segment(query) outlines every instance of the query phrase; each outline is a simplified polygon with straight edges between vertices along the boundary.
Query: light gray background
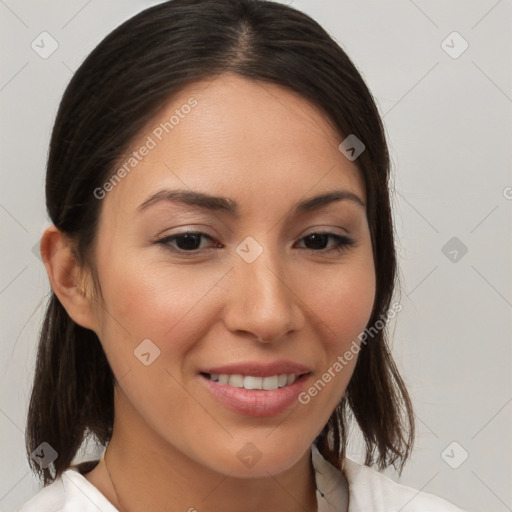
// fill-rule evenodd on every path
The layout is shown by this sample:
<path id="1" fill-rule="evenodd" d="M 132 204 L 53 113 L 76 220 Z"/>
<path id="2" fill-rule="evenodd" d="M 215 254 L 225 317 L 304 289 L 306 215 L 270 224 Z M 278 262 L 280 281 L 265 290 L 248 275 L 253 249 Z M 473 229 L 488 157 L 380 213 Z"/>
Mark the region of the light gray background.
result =
<path id="1" fill-rule="evenodd" d="M 386 126 L 395 176 L 394 208 L 402 279 L 402 310 L 394 323 L 394 351 L 416 407 L 418 435 L 415 453 L 400 479 L 390 469 L 386 473 L 403 483 L 445 497 L 468 511 L 512 511 L 512 391 L 511 378 L 512 271 L 512 231 L 511 116 L 512 8 L 510 0 L 451 1 L 413 0 L 295 0 L 291 4 L 315 17 L 346 50 L 366 80 L 375 97 Z M 0 428 L 1 434 L 0 511 L 12 512 L 39 489 L 29 470 L 24 454 L 24 427 L 43 303 L 49 290 L 45 269 L 32 250 L 47 222 L 44 204 L 44 169 L 49 137 L 58 102 L 74 70 L 107 33 L 132 15 L 158 1 L 126 0 L 68 0 L 64 1 L 0 0 L 2 59 L 0 86 L 2 160 L 2 185 L 0 191 L 1 250 L 0 297 L 2 340 L 0 347 Z M 42 59 L 30 46 L 43 30 L 49 32 L 60 46 L 48 59 Z M 455 30 L 470 46 L 455 59 L 464 42 L 456 35 L 442 43 Z M 355 441 L 350 456 L 359 459 Z M 453 237 L 458 238 L 443 251 L 443 247 Z"/>

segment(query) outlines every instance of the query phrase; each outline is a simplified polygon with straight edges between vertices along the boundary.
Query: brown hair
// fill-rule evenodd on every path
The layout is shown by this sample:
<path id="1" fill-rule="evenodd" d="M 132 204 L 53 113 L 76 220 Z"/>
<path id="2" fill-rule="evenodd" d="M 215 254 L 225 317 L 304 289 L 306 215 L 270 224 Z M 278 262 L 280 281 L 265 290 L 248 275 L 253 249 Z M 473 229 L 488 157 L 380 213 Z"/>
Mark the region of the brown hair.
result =
<path id="1" fill-rule="evenodd" d="M 354 134 L 367 146 L 356 162 L 364 178 L 367 192 L 367 214 L 371 236 L 377 282 L 374 306 L 368 326 L 373 325 L 388 312 L 397 277 L 393 227 L 389 194 L 389 156 L 382 123 L 371 94 L 349 57 L 319 24 L 303 13 L 280 3 L 262 0 L 171 0 L 145 10 L 122 24 L 105 38 L 86 59 L 71 79 L 59 107 L 51 139 L 46 175 L 46 199 L 49 216 L 54 225 L 76 243 L 77 260 L 93 269 L 91 255 L 101 204 L 92 192 L 111 176 L 129 145 L 172 95 L 193 81 L 230 71 L 252 79 L 279 84 L 295 91 L 322 109 L 342 135 Z M 107 444 L 112 433 L 114 409 L 113 394 L 115 380 L 99 340 L 94 332 L 78 325 L 71 319 L 53 292 L 48 305 L 40 337 L 26 433 L 26 446 L 30 465 L 46 486 L 68 468 L 84 440 L 91 435 L 101 444 Z M 377 464 L 381 469 L 392 464 L 400 471 L 410 453 L 414 437 L 413 413 L 408 393 L 390 354 L 384 328 L 369 341 L 362 344 L 355 370 L 342 400 L 316 441 L 323 456 L 339 468 L 346 451 L 348 430 L 352 417 L 356 420 L 366 444 L 366 464 Z M 29 456 L 41 442 L 48 442 L 58 453 L 57 459 L 47 468 L 41 467 Z"/>

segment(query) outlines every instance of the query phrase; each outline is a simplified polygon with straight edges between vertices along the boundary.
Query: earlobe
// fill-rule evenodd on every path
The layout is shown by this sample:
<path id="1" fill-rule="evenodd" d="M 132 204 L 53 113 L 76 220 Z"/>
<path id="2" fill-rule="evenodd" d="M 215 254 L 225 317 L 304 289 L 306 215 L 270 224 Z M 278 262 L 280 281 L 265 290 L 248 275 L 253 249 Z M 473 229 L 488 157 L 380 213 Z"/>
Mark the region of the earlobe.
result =
<path id="1" fill-rule="evenodd" d="M 40 246 L 42 258 L 49 278 L 51 287 L 71 318 L 80 326 L 94 330 L 95 326 L 92 304 L 92 296 L 89 290 L 92 290 L 90 273 L 85 271 L 77 260 L 73 253 L 73 241 L 54 226 L 50 226 L 43 233 Z"/>

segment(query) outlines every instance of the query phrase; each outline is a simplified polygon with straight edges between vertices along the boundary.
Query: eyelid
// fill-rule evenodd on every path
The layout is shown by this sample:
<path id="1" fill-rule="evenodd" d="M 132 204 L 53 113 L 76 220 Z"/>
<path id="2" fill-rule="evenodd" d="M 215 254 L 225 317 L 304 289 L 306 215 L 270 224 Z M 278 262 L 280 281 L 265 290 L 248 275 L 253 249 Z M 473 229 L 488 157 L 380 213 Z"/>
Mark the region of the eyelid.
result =
<path id="1" fill-rule="evenodd" d="M 326 225 L 318 225 L 310 228 L 303 233 L 300 237 L 308 236 L 315 233 L 336 234 L 341 236 L 350 235 L 350 232 L 346 229 L 342 227 L 338 226 Z M 336 232 L 337 229 L 341 230 L 341 233 Z"/>
<path id="2" fill-rule="evenodd" d="M 154 238 L 157 240 L 185 234 L 199 234 L 213 238 L 217 238 L 220 236 L 214 232 L 210 233 L 207 226 L 201 225 L 192 225 L 188 224 L 185 226 L 179 226 L 175 228 L 171 232 L 167 229 L 157 234 Z"/>

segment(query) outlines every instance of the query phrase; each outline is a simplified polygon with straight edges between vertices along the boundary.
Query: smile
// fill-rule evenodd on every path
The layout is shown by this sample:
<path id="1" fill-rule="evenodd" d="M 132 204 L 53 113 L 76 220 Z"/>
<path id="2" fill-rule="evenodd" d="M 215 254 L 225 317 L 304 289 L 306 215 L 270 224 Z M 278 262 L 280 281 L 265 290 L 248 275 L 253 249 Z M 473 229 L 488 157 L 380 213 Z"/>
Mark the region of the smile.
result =
<path id="1" fill-rule="evenodd" d="M 270 391 L 292 385 L 296 381 L 298 376 L 295 374 L 284 374 L 268 376 L 265 377 L 248 375 L 244 376 L 240 374 L 225 374 L 205 373 L 204 375 L 212 381 L 238 388 L 244 388 L 248 390 L 266 390 Z"/>
<path id="2" fill-rule="evenodd" d="M 232 411 L 243 416 L 262 417 L 270 417 L 282 413 L 297 403 L 297 398 L 311 376 L 311 368 L 299 363 L 283 360 L 265 364 L 255 362 L 237 363 L 208 368 L 202 368 L 198 373 L 199 381 L 213 399 Z"/>

